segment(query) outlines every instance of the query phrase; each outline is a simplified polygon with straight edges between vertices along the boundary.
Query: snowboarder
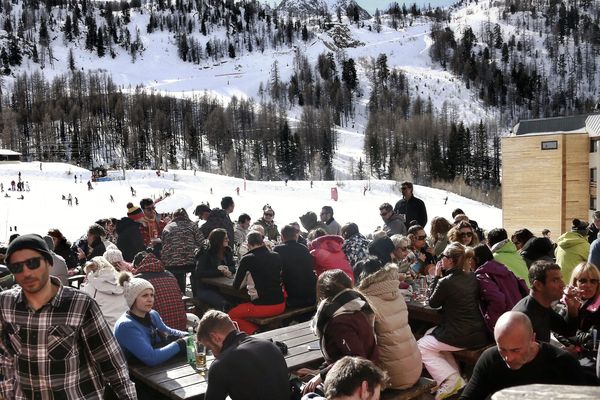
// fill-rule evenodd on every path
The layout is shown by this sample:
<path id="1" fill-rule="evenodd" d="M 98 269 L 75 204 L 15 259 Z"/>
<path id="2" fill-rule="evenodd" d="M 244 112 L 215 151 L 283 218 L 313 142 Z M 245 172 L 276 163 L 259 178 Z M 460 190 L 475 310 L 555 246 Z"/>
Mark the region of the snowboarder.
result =
<path id="1" fill-rule="evenodd" d="M 75 198 L 75 205 L 78 206 L 79 204 L 78 198 L 76 196 Z"/>
<path id="2" fill-rule="evenodd" d="M 116 202 L 115 201 L 113 197 L 113 195 L 110 195 L 110 202 L 112 203 Z"/>
<path id="3" fill-rule="evenodd" d="M 132 186 L 130 186 L 130 190 L 132 195 L 132 197 L 135 197 L 136 196 L 136 192 Z"/>
<path id="4" fill-rule="evenodd" d="M 88 191 L 93 190 L 93 188 L 92 184 L 90 180 L 89 179 L 87 183 Z"/>
<path id="5" fill-rule="evenodd" d="M 448 196 L 445 197 L 444 205 L 446 205 L 448 200 Z"/>

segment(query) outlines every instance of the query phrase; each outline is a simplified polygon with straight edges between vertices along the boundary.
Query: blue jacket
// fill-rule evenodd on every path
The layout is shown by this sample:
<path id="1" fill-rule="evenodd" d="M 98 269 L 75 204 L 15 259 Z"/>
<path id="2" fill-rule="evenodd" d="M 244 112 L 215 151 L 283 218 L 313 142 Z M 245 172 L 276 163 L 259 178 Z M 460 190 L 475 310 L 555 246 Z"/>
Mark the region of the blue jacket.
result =
<path id="1" fill-rule="evenodd" d="M 181 350 L 179 345 L 175 340 L 170 343 L 163 338 L 169 335 L 177 338 L 187 336 L 186 332 L 173 329 L 165 325 L 160 316 L 155 310 L 151 310 L 145 318 L 151 322 L 151 326 L 147 326 L 139 321 L 136 317 L 126 312 L 118 319 L 115 325 L 115 336 L 119 344 L 123 350 L 128 360 L 133 356 L 146 365 L 150 366 L 154 366 L 166 361 L 178 354 Z"/>

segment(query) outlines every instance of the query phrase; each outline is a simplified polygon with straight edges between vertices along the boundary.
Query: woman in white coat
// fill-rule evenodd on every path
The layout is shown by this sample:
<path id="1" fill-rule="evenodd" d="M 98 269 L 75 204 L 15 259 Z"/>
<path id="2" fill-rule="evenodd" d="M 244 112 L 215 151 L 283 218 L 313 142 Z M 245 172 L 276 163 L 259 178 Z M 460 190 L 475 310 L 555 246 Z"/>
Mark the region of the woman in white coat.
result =
<path id="1" fill-rule="evenodd" d="M 123 287 L 118 284 L 118 273 L 112 265 L 102 256 L 98 256 L 91 259 L 85 266 L 85 270 L 87 277 L 87 283 L 81 290 L 96 300 L 109 326 L 114 330 L 114 326 L 119 317 L 129 308 L 124 297 Z"/>

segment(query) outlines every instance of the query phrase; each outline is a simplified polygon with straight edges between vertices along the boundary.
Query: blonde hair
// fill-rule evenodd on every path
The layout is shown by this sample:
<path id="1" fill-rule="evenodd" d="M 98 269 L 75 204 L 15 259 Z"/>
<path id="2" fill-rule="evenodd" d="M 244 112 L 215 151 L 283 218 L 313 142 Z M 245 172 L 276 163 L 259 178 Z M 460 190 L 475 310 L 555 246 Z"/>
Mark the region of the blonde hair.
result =
<path id="1" fill-rule="evenodd" d="M 571 283 L 570 281 L 571 286 L 577 286 L 577 280 L 581 277 L 585 275 L 589 276 L 591 279 L 595 279 L 600 282 L 600 276 L 600 272 L 597 267 L 593 264 L 588 262 L 580 262 L 574 269 L 571 276 Z M 596 288 L 596 292 L 595 292 L 593 297 L 595 297 L 599 294 L 600 288 L 600 284 L 599 282 Z"/>
<path id="2" fill-rule="evenodd" d="M 95 274 L 93 275 L 98 275 L 101 271 L 106 270 L 111 270 L 116 273 L 117 271 L 109 261 L 105 257 L 101 256 L 95 256 L 90 261 L 85 264 L 84 270 L 87 275 L 91 272 Z"/>
<path id="3" fill-rule="evenodd" d="M 467 256 L 467 247 L 458 242 L 451 242 L 442 253 L 452 260 L 454 264 L 454 268 L 459 268 L 467 271 L 469 268 Z"/>
<path id="4" fill-rule="evenodd" d="M 197 338 L 200 340 L 204 340 L 210 338 L 210 333 L 218 331 L 224 334 L 228 333 L 235 329 L 235 327 L 230 317 L 224 312 L 216 310 L 210 310 L 205 312 L 198 324 L 197 333 Z"/>
<path id="5" fill-rule="evenodd" d="M 396 248 L 403 245 L 407 247 L 411 245 L 411 240 L 407 237 L 403 235 L 399 234 L 395 234 L 390 237 L 393 243 L 395 248 Z"/>

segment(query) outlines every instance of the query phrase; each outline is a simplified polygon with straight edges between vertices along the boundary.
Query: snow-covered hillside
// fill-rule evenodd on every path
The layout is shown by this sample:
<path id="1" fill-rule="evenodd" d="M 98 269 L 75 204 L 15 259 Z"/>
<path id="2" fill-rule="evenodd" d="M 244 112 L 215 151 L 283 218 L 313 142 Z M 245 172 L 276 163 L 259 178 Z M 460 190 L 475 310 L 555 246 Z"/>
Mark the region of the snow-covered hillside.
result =
<path id="1" fill-rule="evenodd" d="M 126 171 L 126 180 L 95 183 L 93 191 L 88 191 L 86 183 L 91 177 L 90 171 L 63 163 L 45 163 L 34 162 L 15 164 L 3 164 L 0 168 L 0 181 L 4 186 L 4 193 L 0 193 L 0 243 L 6 241 L 10 235 L 16 232 L 21 234 L 34 232 L 45 234 L 49 228 L 59 228 L 71 241 L 85 233 L 88 225 L 101 218 L 112 217 L 120 218 L 126 214 L 126 203 L 131 201 L 137 204 L 142 197 L 158 197 L 167 191 L 175 193 L 157 206 L 158 211 L 166 212 L 178 207 L 185 207 L 191 216 L 196 205 L 208 201 L 212 207 L 218 207 L 221 197 L 229 195 L 233 197 L 236 204 L 233 219 L 243 212 L 248 213 L 254 221 L 261 216 L 263 206 L 268 203 L 275 209 L 275 221 L 280 227 L 292 221 L 299 221 L 298 217 L 308 211 L 319 212 L 322 206 L 330 205 L 334 208 L 335 218 L 341 223 L 356 222 L 363 233 L 369 233 L 382 224 L 377 207 L 384 202 L 395 203 L 400 197 L 397 183 L 392 181 L 341 181 L 337 182 L 315 181 L 312 188 L 308 181 L 273 182 L 245 182 L 240 179 L 182 170 L 172 170 L 157 177 L 155 171 L 144 170 Z M 415 195 L 426 202 L 430 221 L 435 216 L 443 216 L 450 219 L 453 208 L 460 207 L 485 229 L 501 226 L 501 210 L 462 197 L 456 194 L 415 185 Z M 23 181 L 29 182 L 30 192 L 17 192 L 7 191 L 12 180 L 17 181 L 19 171 Z M 68 206 L 62 195 L 78 197 L 79 205 Z M 336 203 L 330 199 L 331 188 L 337 188 L 339 199 Z M 130 185 L 136 189 L 137 197 L 131 198 Z M 363 196 L 363 187 L 370 184 L 372 189 Z M 116 202 L 109 202 L 111 194 Z M 17 199 L 22 193 L 24 200 Z M 235 193 L 239 186 L 240 194 Z"/>

